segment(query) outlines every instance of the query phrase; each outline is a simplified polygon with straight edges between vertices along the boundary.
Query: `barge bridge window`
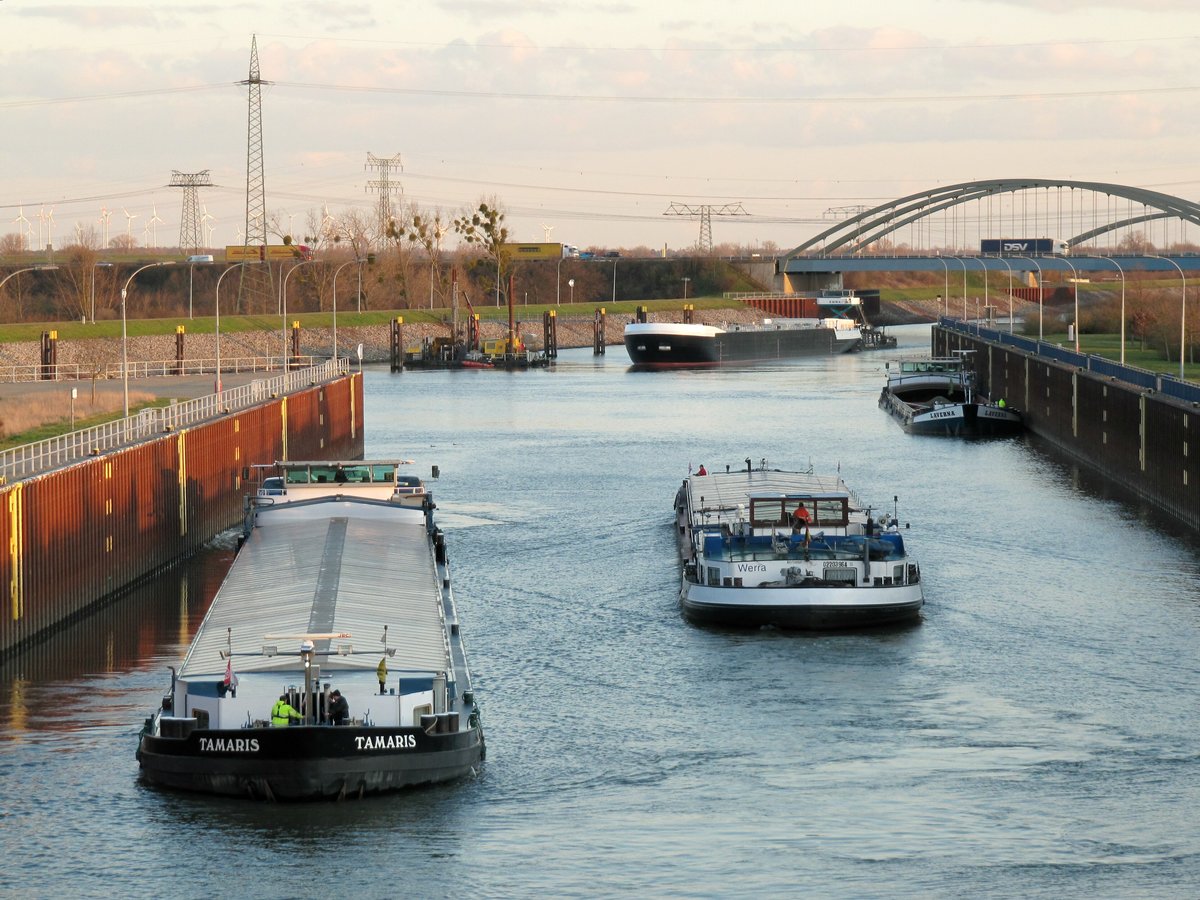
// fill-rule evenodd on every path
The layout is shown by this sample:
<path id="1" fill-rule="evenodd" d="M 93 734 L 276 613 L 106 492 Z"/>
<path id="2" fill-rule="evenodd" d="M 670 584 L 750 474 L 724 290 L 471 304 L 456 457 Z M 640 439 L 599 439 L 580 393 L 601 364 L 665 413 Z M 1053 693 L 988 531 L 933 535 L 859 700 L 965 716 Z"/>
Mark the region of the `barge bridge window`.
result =
<path id="1" fill-rule="evenodd" d="M 767 528 L 790 528 L 792 523 L 792 515 L 799 506 L 804 506 L 808 510 L 810 527 L 845 527 L 848 523 L 848 499 L 842 495 L 831 497 L 798 497 L 752 498 L 750 506 L 750 518 L 752 527 Z"/>

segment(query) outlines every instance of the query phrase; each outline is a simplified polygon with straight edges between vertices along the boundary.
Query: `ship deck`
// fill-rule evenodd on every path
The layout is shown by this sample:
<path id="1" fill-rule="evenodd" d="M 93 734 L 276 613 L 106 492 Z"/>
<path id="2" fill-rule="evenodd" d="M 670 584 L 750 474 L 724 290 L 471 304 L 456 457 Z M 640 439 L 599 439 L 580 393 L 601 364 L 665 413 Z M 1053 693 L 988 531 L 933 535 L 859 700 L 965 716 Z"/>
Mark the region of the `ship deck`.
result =
<path id="1" fill-rule="evenodd" d="M 317 633 L 345 635 L 314 641 L 325 672 L 375 670 L 386 625 L 388 646 L 396 648 L 394 668 L 436 672 L 453 668 L 445 628 L 446 608 L 450 608 L 431 548 L 423 512 L 380 501 L 344 498 L 333 500 L 298 501 L 262 511 L 211 606 L 178 673 L 180 678 L 221 677 L 226 665 L 221 652 L 232 650 L 237 674 L 294 669 L 301 635 Z M 278 646 L 278 655 L 264 654 L 264 646 Z"/>

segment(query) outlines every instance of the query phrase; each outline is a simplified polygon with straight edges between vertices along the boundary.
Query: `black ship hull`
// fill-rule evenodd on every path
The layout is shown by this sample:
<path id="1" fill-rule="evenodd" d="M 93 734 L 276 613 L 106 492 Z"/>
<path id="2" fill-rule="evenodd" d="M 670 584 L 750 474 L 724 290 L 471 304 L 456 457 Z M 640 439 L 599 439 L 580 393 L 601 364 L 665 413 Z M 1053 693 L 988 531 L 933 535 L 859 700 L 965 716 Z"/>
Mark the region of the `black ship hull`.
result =
<path id="1" fill-rule="evenodd" d="M 918 620 L 923 604 L 922 598 L 890 604 L 874 604 L 869 606 L 763 605 L 704 603 L 690 602 L 685 596 L 681 603 L 685 617 L 694 624 L 737 628 L 752 628 L 773 627 L 783 629 L 822 631 L 858 629 L 896 625 Z"/>
<path id="2" fill-rule="evenodd" d="M 984 402 L 972 401 L 923 404 L 908 403 L 893 394 L 885 388 L 878 405 L 897 419 L 906 432 L 913 434 L 961 437 L 998 437 L 1019 434 L 1023 429 L 1023 420 L 1020 412 L 1014 409 Z"/>
<path id="3" fill-rule="evenodd" d="M 634 366 L 644 368 L 705 367 L 833 354 L 849 351 L 859 345 L 857 340 L 838 340 L 834 329 L 817 327 L 724 331 L 709 329 L 690 334 L 675 326 L 657 330 L 644 328 L 637 330 L 627 329 L 625 336 L 626 349 Z"/>
<path id="4" fill-rule="evenodd" d="M 455 779 L 475 773 L 485 755 L 482 733 L 478 726 L 450 733 L 430 734 L 420 728 L 298 726 L 228 730 L 194 730 L 182 737 L 142 736 L 138 753 L 144 783 L 171 789 L 281 801 L 299 801 L 358 797 Z"/>

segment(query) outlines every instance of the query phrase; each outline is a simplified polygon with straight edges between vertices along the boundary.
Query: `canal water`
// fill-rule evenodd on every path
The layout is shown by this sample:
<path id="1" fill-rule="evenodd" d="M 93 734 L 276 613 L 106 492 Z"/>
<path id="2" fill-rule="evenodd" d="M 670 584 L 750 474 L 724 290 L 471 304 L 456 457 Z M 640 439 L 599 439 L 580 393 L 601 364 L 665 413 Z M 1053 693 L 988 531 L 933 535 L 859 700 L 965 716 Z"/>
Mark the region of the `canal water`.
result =
<path id="1" fill-rule="evenodd" d="M 900 350 L 709 372 L 633 373 L 622 349 L 565 351 L 554 371 L 366 373 L 367 455 L 411 458 L 432 483 L 451 553 L 457 596 L 487 733 L 488 759 L 477 779 L 362 802 L 285 806 L 165 793 L 139 785 L 134 752 L 143 717 L 157 704 L 235 550 L 227 534 L 197 558 L 8 665 L 0 673 L 0 892 L 23 896 L 451 896 L 1192 897 L 1200 895 L 1200 757 L 1198 544 L 1136 504 L 1108 494 L 1032 438 L 974 442 L 906 436 L 876 405 L 886 359 L 928 348 L 928 328 L 899 328 Z M 866 502 L 897 512 L 922 567 L 927 604 L 920 623 L 887 631 L 819 635 L 696 628 L 680 618 L 671 520 L 674 491 L 690 466 L 744 466 L 744 459 L 841 473 Z"/>

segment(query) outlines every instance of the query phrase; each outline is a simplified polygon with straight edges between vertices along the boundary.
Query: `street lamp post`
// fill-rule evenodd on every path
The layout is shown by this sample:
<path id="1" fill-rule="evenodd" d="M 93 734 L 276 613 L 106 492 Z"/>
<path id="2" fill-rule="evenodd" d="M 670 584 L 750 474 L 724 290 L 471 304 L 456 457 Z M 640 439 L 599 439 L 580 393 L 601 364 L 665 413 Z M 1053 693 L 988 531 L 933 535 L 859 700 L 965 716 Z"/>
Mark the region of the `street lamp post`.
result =
<path id="1" fill-rule="evenodd" d="M 1030 262 L 1034 266 L 1038 273 L 1038 284 L 1039 326 L 1038 339 L 1040 343 L 1043 339 L 1043 309 L 1042 284 L 1042 271 L 1040 266 L 1037 261 L 1030 257 L 1020 256 L 1014 256 L 1013 259 L 1024 259 Z"/>
<path id="2" fill-rule="evenodd" d="M 356 259 L 341 264 L 335 270 L 333 282 L 333 307 L 332 330 L 332 359 L 337 360 L 337 278 L 340 271 L 347 266 L 360 262 Z"/>
<path id="3" fill-rule="evenodd" d="M 314 260 L 304 260 L 292 266 L 285 275 L 282 284 L 281 304 L 282 314 L 282 332 L 283 342 L 282 371 L 286 372 L 288 369 L 288 350 L 287 315 L 286 294 L 287 282 L 293 272 L 297 269 L 305 265 L 310 264 Z"/>
<path id="4" fill-rule="evenodd" d="M 56 265 L 37 265 L 16 270 L 3 278 L 0 282 L 0 288 L 12 278 L 23 273 L 35 271 L 45 271 L 56 270 L 60 267 Z"/>
<path id="5" fill-rule="evenodd" d="M 197 263 L 197 261 L 193 259 L 188 259 L 189 273 L 189 320 L 193 318 L 193 283 L 194 267 Z M 207 262 L 202 264 L 208 264 Z"/>
<path id="6" fill-rule="evenodd" d="M 944 313 L 948 318 L 948 264 L 941 258 L 940 253 L 935 258 L 939 263 L 943 265 L 944 271 L 944 291 L 942 297 L 937 298 L 940 300 L 945 297 L 946 308 Z"/>
<path id="7" fill-rule="evenodd" d="M 964 326 L 967 318 L 967 266 L 963 259 L 956 257 L 950 257 L 961 264 L 963 270 L 963 292 L 962 296 L 963 306 L 963 320 Z M 947 310 L 949 299 L 947 292 Z"/>
<path id="8" fill-rule="evenodd" d="M 560 257 L 557 263 L 556 272 L 556 306 L 560 305 L 561 295 L 561 266 L 563 261 L 563 257 L 560 253 Z"/>
<path id="9" fill-rule="evenodd" d="M 1125 365 L 1126 321 L 1125 292 L 1125 277 L 1123 269 L 1112 257 L 1101 256 L 1089 257 L 1112 263 L 1118 270 L 1121 280 L 1121 308 L 1120 339 L 1121 343 L 1120 356 L 1120 364 Z"/>
<path id="10" fill-rule="evenodd" d="M 690 277 L 685 276 L 682 278 L 683 286 L 683 299 L 686 303 L 687 298 L 688 286 L 689 281 L 691 280 Z"/>
<path id="11" fill-rule="evenodd" d="M 1182 281 L 1181 318 L 1181 342 L 1179 372 L 1179 379 L 1184 381 L 1186 340 L 1186 276 L 1178 263 L 1168 257 L 1152 255 L 1152 258 L 1157 258 L 1168 262 L 1179 271 Z"/>
<path id="12" fill-rule="evenodd" d="M 1079 281 L 1077 268 L 1068 260 L 1061 259 L 1071 270 L 1073 274 L 1074 292 L 1074 322 L 1073 326 L 1074 338 L 1074 349 L 1076 353 L 1080 353 L 1080 336 L 1078 285 Z"/>
<path id="13" fill-rule="evenodd" d="M 104 267 L 108 268 L 114 265 L 110 262 L 94 262 L 92 268 L 90 306 L 90 321 L 95 324 L 95 300 L 96 270 L 97 267 Z"/>
<path id="14" fill-rule="evenodd" d="M 121 315 L 122 329 L 121 333 L 123 394 L 123 416 L 128 419 L 129 413 L 128 376 L 127 331 L 126 300 L 129 286 L 137 275 L 141 272 L 151 268 L 168 266 L 172 265 L 174 261 L 161 261 L 144 265 L 134 271 L 127 280 L 121 290 Z"/>
<path id="15" fill-rule="evenodd" d="M 1002 257 L 997 257 L 998 261 L 1002 263 L 1007 268 L 1009 277 L 1008 290 L 1010 312 L 1009 316 L 1010 326 L 1010 335 L 1014 333 L 1014 322 L 1012 286 L 1013 271 L 1011 265 Z"/>
<path id="16" fill-rule="evenodd" d="M 986 315 L 988 304 L 988 280 L 987 276 L 988 272 L 986 261 L 979 257 L 971 257 L 976 261 L 980 262 L 984 277 L 984 292 L 983 305 L 984 315 Z M 978 298 L 976 298 L 977 317 L 976 315 L 977 335 L 981 327 Z"/>
<path id="17" fill-rule="evenodd" d="M 616 300 L 616 285 L 617 265 L 617 261 L 614 257 L 613 264 L 614 267 L 613 272 L 612 301 L 615 306 Z"/>
<path id="18" fill-rule="evenodd" d="M 220 334 L 219 291 L 221 282 L 228 273 L 245 266 L 245 262 L 241 262 L 222 271 L 216 284 L 215 295 L 215 391 L 219 396 L 223 391 L 222 381 Z"/>

